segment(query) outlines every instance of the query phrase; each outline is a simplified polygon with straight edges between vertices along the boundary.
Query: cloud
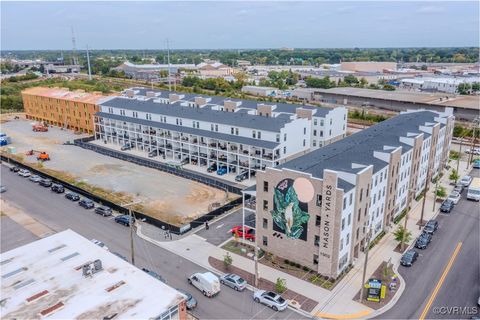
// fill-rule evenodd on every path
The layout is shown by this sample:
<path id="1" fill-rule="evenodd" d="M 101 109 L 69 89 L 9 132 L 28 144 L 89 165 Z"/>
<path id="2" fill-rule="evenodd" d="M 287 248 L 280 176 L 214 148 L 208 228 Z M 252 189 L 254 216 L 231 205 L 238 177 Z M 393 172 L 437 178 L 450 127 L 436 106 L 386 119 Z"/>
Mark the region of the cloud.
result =
<path id="1" fill-rule="evenodd" d="M 416 10 L 417 13 L 426 14 L 433 14 L 440 13 L 445 11 L 445 9 L 444 7 L 432 6 L 423 6 Z"/>

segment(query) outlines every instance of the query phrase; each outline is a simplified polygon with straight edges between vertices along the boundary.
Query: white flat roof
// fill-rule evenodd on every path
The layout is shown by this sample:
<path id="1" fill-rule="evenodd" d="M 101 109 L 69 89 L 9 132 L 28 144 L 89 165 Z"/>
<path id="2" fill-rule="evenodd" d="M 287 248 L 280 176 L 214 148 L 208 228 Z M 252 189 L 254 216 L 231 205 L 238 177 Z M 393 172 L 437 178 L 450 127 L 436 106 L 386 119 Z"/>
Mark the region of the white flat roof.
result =
<path id="1" fill-rule="evenodd" d="M 116 314 L 115 319 L 146 319 L 158 316 L 179 304 L 185 297 L 179 292 L 118 257 L 94 244 L 71 230 L 67 230 L 1 254 L 1 300 L 0 319 L 37 319 L 41 318 L 62 319 L 100 319 Z M 100 259 L 104 270 L 87 277 L 83 276 L 82 265 Z"/>

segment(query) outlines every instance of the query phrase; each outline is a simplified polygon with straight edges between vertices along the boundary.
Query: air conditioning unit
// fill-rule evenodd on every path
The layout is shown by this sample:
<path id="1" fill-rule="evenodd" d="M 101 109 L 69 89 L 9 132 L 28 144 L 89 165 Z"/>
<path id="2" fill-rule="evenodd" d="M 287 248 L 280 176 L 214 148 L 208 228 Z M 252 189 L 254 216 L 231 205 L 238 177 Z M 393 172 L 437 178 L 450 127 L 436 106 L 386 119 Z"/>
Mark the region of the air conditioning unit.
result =
<path id="1" fill-rule="evenodd" d="M 103 270 L 102 264 L 101 260 L 97 259 L 95 261 L 91 262 L 88 263 L 82 266 L 83 276 L 86 277 L 90 277 L 94 274 Z"/>

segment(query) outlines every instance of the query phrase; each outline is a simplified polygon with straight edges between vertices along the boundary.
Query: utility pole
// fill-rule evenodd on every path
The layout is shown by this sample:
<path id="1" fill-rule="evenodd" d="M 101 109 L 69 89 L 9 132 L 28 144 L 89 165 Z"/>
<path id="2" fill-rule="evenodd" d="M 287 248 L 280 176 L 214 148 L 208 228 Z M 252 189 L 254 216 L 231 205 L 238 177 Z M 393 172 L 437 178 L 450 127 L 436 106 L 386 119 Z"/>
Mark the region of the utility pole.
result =
<path id="1" fill-rule="evenodd" d="M 135 201 L 137 202 L 133 202 L 125 204 L 122 206 L 128 208 L 129 218 L 130 238 L 130 253 L 131 261 L 132 265 L 135 265 L 134 254 L 134 242 L 133 238 L 134 232 L 133 227 L 134 229 L 133 213 L 131 207 L 132 206 L 140 203 L 143 201 Z"/>
<path id="2" fill-rule="evenodd" d="M 421 230 L 423 226 L 423 222 L 424 212 L 427 194 L 428 189 L 430 180 L 430 164 L 428 164 L 427 170 L 427 174 L 425 183 L 425 187 L 423 193 L 422 205 L 420 221 L 419 222 L 419 230 Z M 430 156 L 429 160 L 429 162 L 431 158 Z"/>
<path id="3" fill-rule="evenodd" d="M 433 207 L 432 211 L 435 211 L 436 202 L 437 198 L 438 184 L 440 179 L 440 175 L 438 175 L 436 181 L 435 186 L 434 199 L 433 203 Z"/>
<path id="4" fill-rule="evenodd" d="M 411 211 L 411 203 L 413 199 L 412 193 L 414 196 L 415 189 L 408 188 L 408 197 L 409 197 L 407 206 L 407 210 L 404 221 L 404 231 L 402 237 L 401 246 L 401 250 L 404 251 L 405 249 L 406 241 L 407 223 L 409 215 L 410 209 Z"/>
<path id="5" fill-rule="evenodd" d="M 372 230 L 370 225 L 367 237 L 367 241 L 365 249 L 364 248 L 365 253 L 365 257 L 363 270 L 361 287 L 360 294 L 360 302 L 364 301 L 363 300 L 364 287 L 366 275 L 367 268 L 368 262 L 368 258 L 370 242 Z"/>
<path id="6" fill-rule="evenodd" d="M 257 288 L 259 284 L 259 278 L 258 261 L 258 252 L 257 237 L 255 237 L 255 241 L 254 256 L 254 267 L 255 271 L 254 278 L 254 286 Z"/>
<path id="7" fill-rule="evenodd" d="M 89 80 L 92 80 L 91 70 L 90 59 L 89 55 L 89 51 L 88 44 L 86 48 L 87 58 L 88 70 Z"/>
<path id="8" fill-rule="evenodd" d="M 461 156 L 462 149 L 463 143 L 463 139 L 465 136 L 464 134 L 460 139 L 460 143 L 459 154 L 457 160 L 457 165 L 456 170 L 458 174 L 459 171 L 459 164 Z M 457 182 L 456 180 L 455 182 Z"/>
<path id="9" fill-rule="evenodd" d="M 71 26 L 72 44 L 72 64 L 74 65 L 78 65 L 78 62 L 76 54 L 76 40 L 74 32 L 73 26 Z"/>
<path id="10" fill-rule="evenodd" d="M 168 71 L 168 83 L 169 91 L 171 91 L 171 82 L 170 63 L 170 59 L 169 44 L 169 40 L 168 37 L 166 41 L 167 45 L 167 55 Z"/>

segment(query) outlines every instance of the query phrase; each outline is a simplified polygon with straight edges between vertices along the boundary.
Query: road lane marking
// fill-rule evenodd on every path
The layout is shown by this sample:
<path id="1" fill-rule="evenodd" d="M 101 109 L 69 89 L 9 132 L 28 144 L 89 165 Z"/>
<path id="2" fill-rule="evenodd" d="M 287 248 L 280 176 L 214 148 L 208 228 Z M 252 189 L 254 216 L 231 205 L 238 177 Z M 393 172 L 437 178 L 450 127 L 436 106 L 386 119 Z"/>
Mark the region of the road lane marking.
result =
<path id="1" fill-rule="evenodd" d="M 427 303 L 420 317 L 419 316 L 419 320 L 424 320 L 427 315 L 430 308 L 436 297 L 454 262 L 462 246 L 462 242 L 459 242 L 456 247 L 438 282 L 434 290 L 429 298 Z"/>
<path id="2" fill-rule="evenodd" d="M 218 229 L 224 226 L 223 222 L 222 224 L 221 224 L 217 226 L 216 225 L 216 229 Z"/>
<path id="3" fill-rule="evenodd" d="M 315 316 L 320 318 L 329 319 L 361 319 L 366 317 L 372 312 L 369 310 L 363 310 L 356 313 L 348 314 L 335 314 L 319 312 L 316 313 Z"/>

